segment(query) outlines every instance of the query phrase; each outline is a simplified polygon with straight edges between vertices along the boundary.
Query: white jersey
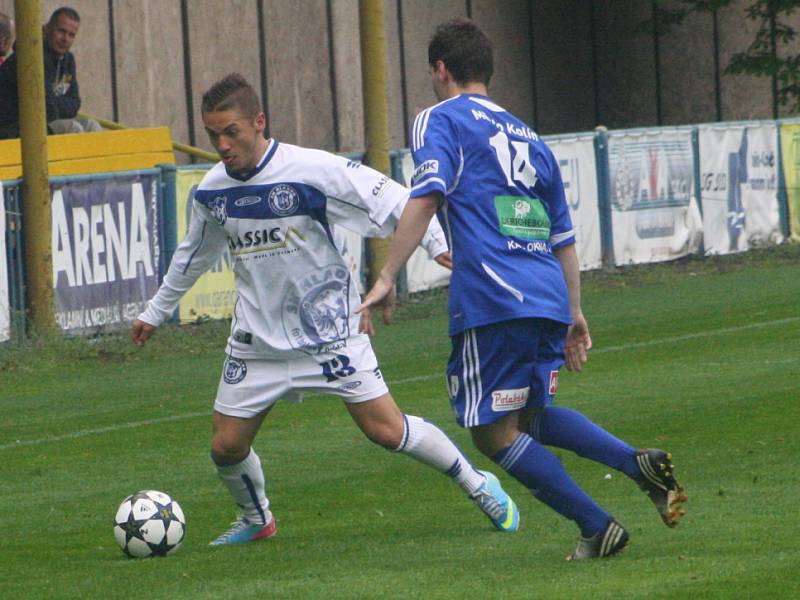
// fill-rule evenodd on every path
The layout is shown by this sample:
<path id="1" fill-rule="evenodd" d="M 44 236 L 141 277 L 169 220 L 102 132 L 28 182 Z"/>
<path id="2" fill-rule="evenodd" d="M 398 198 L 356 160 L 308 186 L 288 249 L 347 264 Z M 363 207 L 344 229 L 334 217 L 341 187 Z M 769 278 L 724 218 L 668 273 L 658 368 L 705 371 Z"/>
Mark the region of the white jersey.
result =
<path id="1" fill-rule="evenodd" d="M 358 335 L 359 316 L 353 312 L 360 302 L 357 287 L 334 241 L 331 225 L 340 225 L 367 237 L 386 237 L 394 231 L 410 192 L 384 175 L 364 165 L 324 151 L 303 148 L 270 140 L 266 152 L 256 168 L 245 176 L 231 175 L 219 162 L 205 176 L 195 192 L 189 231 L 175 252 L 162 285 L 139 318 L 156 327 L 172 315 L 181 297 L 228 247 L 231 255 L 237 293 L 228 346 L 228 354 L 240 358 L 267 358 L 284 359 L 327 352 L 346 346 L 349 337 Z M 448 249 L 442 231 L 435 216 L 422 243 L 432 258 Z"/>

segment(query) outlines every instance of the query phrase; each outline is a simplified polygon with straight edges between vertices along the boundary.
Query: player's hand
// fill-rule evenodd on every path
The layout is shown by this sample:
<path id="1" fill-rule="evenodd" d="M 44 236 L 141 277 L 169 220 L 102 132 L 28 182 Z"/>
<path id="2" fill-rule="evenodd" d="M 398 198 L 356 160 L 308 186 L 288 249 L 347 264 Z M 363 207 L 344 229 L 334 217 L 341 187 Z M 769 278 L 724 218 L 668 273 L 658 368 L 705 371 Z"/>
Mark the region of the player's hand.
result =
<path id="1" fill-rule="evenodd" d="M 374 334 L 374 327 L 372 321 L 372 312 L 374 308 L 383 307 L 383 322 L 388 325 L 392 322 L 394 312 L 396 305 L 396 287 L 394 283 L 381 275 L 364 298 L 360 306 L 356 309 L 356 313 L 361 315 L 359 326 L 359 332 L 368 334 L 370 336 Z"/>
<path id="2" fill-rule="evenodd" d="M 156 327 L 138 319 L 134 319 L 131 330 L 131 336 L 134 343 L 138 346 L 143 346 L 156 330 Z"/>
<path id="3" fill-rule="evenodd" d="M 573 324 L 568 328 L 565 351 L 566 357 L 566 366 L 569 371 L 580 371 L 588 359 L 587 352 L 593 346 L 589 332 L 588 325 L 582 313 L 573 314 Z"/>
<path id="4" fill-rule="evenodd" d="M 439 265 L 452 271 L 453 269 L 453 264 L 451 255 L 449 251 L 445 251 L 434 258 L 434 259 Z"/>

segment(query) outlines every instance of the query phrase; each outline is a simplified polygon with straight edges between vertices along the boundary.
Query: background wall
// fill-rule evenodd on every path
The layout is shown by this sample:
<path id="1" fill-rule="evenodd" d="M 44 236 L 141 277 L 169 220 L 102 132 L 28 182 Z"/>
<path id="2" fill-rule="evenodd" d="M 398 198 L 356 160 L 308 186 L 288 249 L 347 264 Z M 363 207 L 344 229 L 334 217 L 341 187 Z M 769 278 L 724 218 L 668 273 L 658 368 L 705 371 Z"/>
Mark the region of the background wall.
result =
<path id="1" fill-rule="evenodd" d="M 639 0 L 384 0 L 391 147 L 407 147 L 407 129 L 417 112 L 436 102 L 427 73 L 427 43 L 437 23 L 459 16 L 475 18 L 494 42 L 496 70 L 491 91 L 494 100 L 530 123 L 543 134 L 586 131 L 600 124 L 613 128 L 774 117 L 795 114 L 794 109 L 777 106 L 771 79 L 722 74 L 727 61 L 751 41 L 755 25 L 744 16 L 745 0 L 712 15 L 695 15 L 662 36 L 642 29 L 640 23 L 653 16 L 653 1 Z M 266 100 L 269 132 L 283 141 L 346 152 L 364 149 L 363 106 L 357 0 L 67 0 L 81 15 L 81 27 L 74 46 L 84 111 L 134 126 L 170 126 L 174 139 L 210 149 L 199 115 L 201 93 L 230 70 L 242 72 Z M 42 22 L 65 0 L 43 0 Z M 0 0 L 0 11 L 13 15 L 14 0 Z M 800 41 L 778 51 L 800 53 Z"/>

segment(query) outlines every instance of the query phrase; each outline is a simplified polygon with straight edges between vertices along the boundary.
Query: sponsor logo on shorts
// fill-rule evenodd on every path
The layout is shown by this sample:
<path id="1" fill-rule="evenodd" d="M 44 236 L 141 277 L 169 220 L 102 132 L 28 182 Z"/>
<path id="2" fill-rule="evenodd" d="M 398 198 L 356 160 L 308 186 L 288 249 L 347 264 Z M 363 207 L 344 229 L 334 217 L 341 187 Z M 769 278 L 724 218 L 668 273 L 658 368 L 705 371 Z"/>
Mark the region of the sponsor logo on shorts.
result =
<path id="1" fill-rule="evenodd" d="M 549 383 L 549 388 L 548 392 L 550 395 L 554 395 L 557 393 L 559 376 L 559 370 L 553 370 L 550 372 Z"/>
<path id="2" fill-rule="evenodd" d="M 529 395 L 530 387 L 502 390 L 496 390 L 492 392 L 492 407 L 494 411 L 510 411 L 520 409 L 526 405 Z"/>
<path id="3" fill-rule="evenodd" d="M 232 385 L 237 384 L 243 380 L 247 373 L 247 367 L 245 361 L 232 357 L 227 357 L 223 370 L 223 378 L 226 383 Z"/>
<path id="4" fill-rule="evenodd" d="M 247 196 L 237 199 L 234 203 L 236 207 L 242 207 L 258 203 L 262 201 L 262 198 L 259 196 Z"/>
<path id="5" fill-rule="evenodd" d="M 352 381 L 343 384 L 337 387 L 338 390 L 343 391 L 351 391 L 361 386 L 363 381 Z"/>
<path id="6" fill-rule="evenodd" d="M 285 217 L 295 213 L 299 205 L 299 194 L 293 186 L 286 184 L 279 184 L 272 189 L 269 194 L 268 199 L 269 206 L 275 214 L 281 217 Z"/>
<path id="7" fill-rule="evenodd" d="M 451 400 L 457 397 L 459 389 L 459 379 L 458 375 L 450 375 L 448 381 L 447 380 L 448 393 Z"/>
<path id="8" fill-rule="evenodd" d="M 373 370 L 373 373 L 376 378 L 380 380 L 383 380 L 383 376 L 381 371 L 379 367 L 375 367 Z"/>

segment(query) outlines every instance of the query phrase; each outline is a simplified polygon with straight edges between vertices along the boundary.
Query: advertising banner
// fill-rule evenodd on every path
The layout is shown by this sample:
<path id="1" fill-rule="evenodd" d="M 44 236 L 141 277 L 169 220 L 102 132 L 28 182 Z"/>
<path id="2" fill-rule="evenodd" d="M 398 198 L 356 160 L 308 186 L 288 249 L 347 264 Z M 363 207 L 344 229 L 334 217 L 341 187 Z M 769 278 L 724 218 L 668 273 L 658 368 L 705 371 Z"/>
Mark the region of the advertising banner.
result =
<path id="1" fill-rule="evenodd" d="M 616 265 L 656 262 L 678 258 L 698 251 L 703 235 L 700 213 L 694 193 L 694 180 L 691 130 L 664 130 L 609 133 L 608 142 L 611 216 L 614 256 Z"/>
<path id="2" fill-rule="evenodd" d="M 0 182 L 0 342 L 8 340 L 10 336 L 10 307 L 7 265 L 6 248 L 6 231 L 5 202 L 2 182 Z"/>
<path id="3" fill-rule="evenodd" d="M 800 123 L 793 123 L 781 125 L 781 142 L 782 158 L 787 196 L 788 200 L 790 236 L 793 241 L 800 241 Z"/>
<path id="4" fill-rule="evenodd" d="M 56 315 L 56 321 L 63 330 L 72 331 L 90 330 L 105 326 L 130 322 L 139 314 L 158 286 L 159 240 L 158 230 L 160 181 L 158 174 L 148 175 L 119 176 L 113 179 L 81 180 L 51 186 L 53 275 Z"/>
<path id="5" fill-rule="evenodd" d="M 557 158 L 574 227 L 576 238 L 576 249 L 581 270 L 601 268 L 602 257 L 596 162 L 594 147 L 594 133 L 569 139 L 544 139 Z"/>
<path id="6" fill-rule="evenodd" d="M 421 248 L 417 248 L 406 263 L 406 277 L 408 292 L 413 293 L 445 286 L 449 284 L 450 278 L 450 271 L 429 258 L 427 251 Z M 413 161 L 410 151 L 404 150 L 399 156 L 401 168 L 400 172 L 402 176 L 400 183 L 409 187 L 414 168 Z"/>
<path id="7" fill-rule="evenodd" d="M 706 254 L 723 254 L 781 242 L 784 238 L 781 232 L 778 195 L 777 128 L 776 124 L 756 124 L 743 126 L 712 126 L 699 128 L 700 158 L 704 237 Z"/>

